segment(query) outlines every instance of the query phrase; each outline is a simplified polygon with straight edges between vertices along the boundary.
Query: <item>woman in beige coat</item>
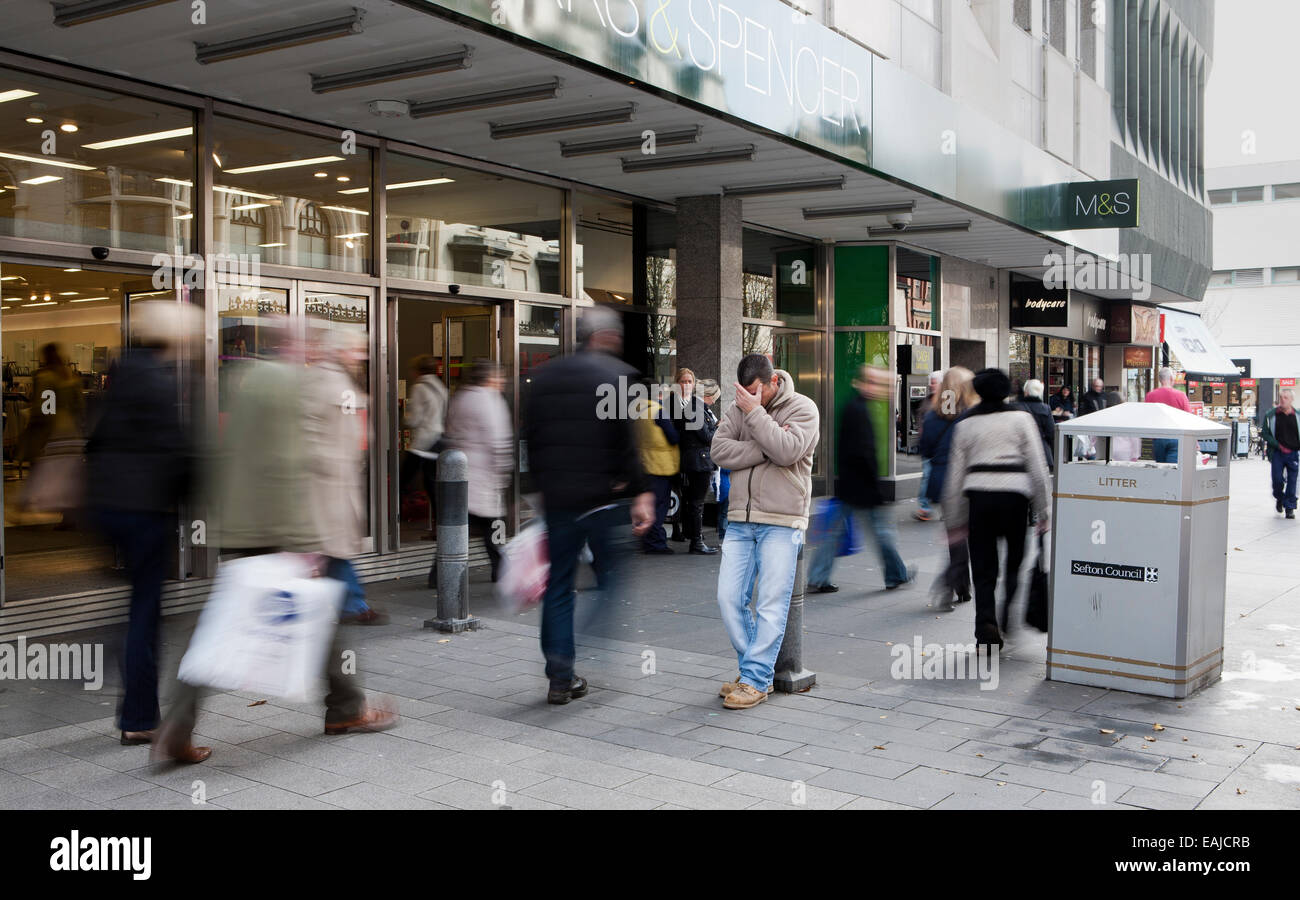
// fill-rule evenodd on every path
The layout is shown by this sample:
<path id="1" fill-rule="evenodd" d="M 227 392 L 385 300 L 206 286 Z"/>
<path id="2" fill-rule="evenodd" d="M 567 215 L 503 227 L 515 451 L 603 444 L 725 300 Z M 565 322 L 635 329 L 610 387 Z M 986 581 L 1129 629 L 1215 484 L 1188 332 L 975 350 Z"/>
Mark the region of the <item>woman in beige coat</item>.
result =
<path id="1" fill-rule="evenodd" d="M 510 412 L 502 394 L 505 382 L 501 366 L 491 361 L 477 360 L 472 368 L 468 384 L 456 391 L 449 406 L 444 441 L 445 447 L 465 452 L 468 466 L 468 505 L 470 530 L 483 536 L 490 563 L 492 581 L 497 581 L 500 559 L 500 545 L 505 539 L 506 493 L 514 467 L 514 442 Z"/>

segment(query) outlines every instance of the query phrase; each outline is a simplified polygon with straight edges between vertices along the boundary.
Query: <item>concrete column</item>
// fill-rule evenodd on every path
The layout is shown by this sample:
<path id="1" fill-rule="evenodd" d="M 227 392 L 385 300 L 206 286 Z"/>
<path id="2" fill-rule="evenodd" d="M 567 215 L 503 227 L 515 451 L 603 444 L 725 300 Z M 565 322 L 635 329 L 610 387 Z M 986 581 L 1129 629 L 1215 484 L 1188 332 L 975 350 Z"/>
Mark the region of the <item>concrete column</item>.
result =
<path id="1" fill-rule="evenodd" d="M 729 388 L 735 380 L 737 367 L 742 356 L 743 278 L 743 228 L 741 199 L 713 195 L 678 198 L 676 238 L 677 256 L 676 291 L 678 313 L 676 337 L 677 364 L 694 370 L 698 378 L 716 378 L 722 387 L 723 409 L 729 404 L 734 394 Z"/>

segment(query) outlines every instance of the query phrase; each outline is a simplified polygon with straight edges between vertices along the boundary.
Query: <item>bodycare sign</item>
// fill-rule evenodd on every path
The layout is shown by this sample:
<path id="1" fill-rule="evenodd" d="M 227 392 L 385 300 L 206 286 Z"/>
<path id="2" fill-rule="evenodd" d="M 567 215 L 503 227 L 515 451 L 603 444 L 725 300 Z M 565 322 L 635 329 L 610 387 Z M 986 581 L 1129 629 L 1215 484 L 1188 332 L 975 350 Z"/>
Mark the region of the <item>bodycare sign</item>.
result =
<path id="1" fill-rule="evenodd" d="M 863 164 L 870 163 L 872 54 L 779 0 L 425 0 L 430 5 L 491 25 L 803 142 L 816 145 Z"/>

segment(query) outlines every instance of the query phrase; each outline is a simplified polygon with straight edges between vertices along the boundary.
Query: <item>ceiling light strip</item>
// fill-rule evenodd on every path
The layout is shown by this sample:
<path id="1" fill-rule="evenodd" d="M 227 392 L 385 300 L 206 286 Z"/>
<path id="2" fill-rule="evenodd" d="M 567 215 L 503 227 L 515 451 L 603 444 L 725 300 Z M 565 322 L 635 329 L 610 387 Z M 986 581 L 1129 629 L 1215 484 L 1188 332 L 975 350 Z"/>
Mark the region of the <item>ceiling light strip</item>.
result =
<path id="1" fill-rule="evenodd" d="M 472 48 L 462 45 L 459 49 L 434 56 L 335 74 L 311 74 L 311 88 L 313 92 L 319 94 L 399 80 L 407 78 L 467 69 L 471 64 Z"/>
<path id="2" fill-rule="evenodd" d="M 649 156 L 641 158 L 622 159 L 622 167 L 624 174 L 630 174 L 727 163 L 752 161 L 755 153 L 754 144 L 745 146 L 674 156 Z"/>
<path id="3" fill-rule="evenodd" d="M 192 126 L 178 129 L 115 139 L 82 145 L 86 149 L 99 150 L 110 149 L 138 144 L 189 136 L 193 134 Z"/>
<path id="4" fill-rule="evenodd" d="M 561 144 L 561 157 L 568 158 L 608 153 L 635 151 L 643 147 L 647 139 L 639 133 L 614 138 Z M 702 134 L 702 127 L 697 125 L 689 128 L 656 132 L 653 139 L 655 146 L 676 146 L 698 142 Z"/>
<path id="5" fill-rule="evenodd" d="M 484 92 L 458 97 L 413 101 L 409 102 L 409 116 L 413 119 L 520 103 L 556 99 L 559 95 L 561 84 L 559 78 L 539 83 Z"/>
<path id="6" fill-rule="evenodd" d="M 802 215 L 806 219 L 820 219 L 877 216 L 902 213 L 910 213 L 914 211 L 915 201 L 869 205 L 811 208 L 805 208 Z"/>
<path id="7" fill-rule="evenodd" d="M 733 197 L 752 197 L 825 190 L 842 190 L 846 184 L 846 176 L 840 175 L 831 177 L 794 182 L 771 183 L 723 187 L 724 196 Z"/>
<path id="8" fill-rule="evenodd" d="M 969 232 L 972 223 L 969 219 L 961 222 L 941 223 L 918 225 L 910 225 L 904 229 L 877 226 L 868 228 L 869 235 L 875 237 L 888 236 L 906 239 L 913 235 Z"/>
<path id="9" fill-rule="evenodd" d="M 574 129 L 616 124 L 625 124 L 633 120 L 635 113 L 635 104 L 626 104 L 621 106 L 562 116 L 509 123 L 490 123 L 490 136 L 497 140 L 514 138 Z"/>
<path id="10" fill-rule="evenodd" d="M 214 43 L 195 42 L 196 60 L 201 64 L 208 64 L 361 33 L 364 10 L 354 7 L 349 15 L 261 34 Z"/>
<path id="11" fill-rule="evenodd" d="M 68 27 L 168 3 L 174 0 L 83 0 L 85 1 L 53 6 L 54 25 L 61 27 Z"/>

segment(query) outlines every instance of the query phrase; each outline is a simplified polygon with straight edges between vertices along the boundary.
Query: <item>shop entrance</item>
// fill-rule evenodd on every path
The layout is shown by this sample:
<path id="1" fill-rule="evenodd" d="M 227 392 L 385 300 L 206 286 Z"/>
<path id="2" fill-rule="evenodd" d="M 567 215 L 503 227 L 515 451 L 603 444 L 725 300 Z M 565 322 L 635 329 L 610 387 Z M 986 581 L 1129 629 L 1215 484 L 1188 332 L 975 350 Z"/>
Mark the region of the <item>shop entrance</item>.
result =
<path id="1" fill-rule="evenodd" d="M 77 594 L 116 586 L 120 579 L 120 560 L 82 507 L 84 442 L 95 421 L 111 368 L 131 339 L 131 310 L 138 301 L 176 299 L 174 291 L 154 289 L 151 278 L 115 272 L 4 263 L 0 264 L 0 301 L 4 323 L 0 335 L 0 357 L 3 363 L 3 557 L 1 597 L 8 602 Z M 180 573 L 179 553 L 169 570 Z"/>
<path id="2" fill-rule="evenodd" d="M 421 405 L 410 403 L 419 380 L 436 379 L 446 390 L 447 402 L 467 381 L 474 363 L 480 359 L 503 363 L 500 338 L 504 321 L 513 318 L 509 308 L 491 302 L 449 296 L 451 295 L 389 294 L 388 305 L 392 341 L 393 379 L 392 432 L 389 487 L 392 508 L 397 512 L 394 549 L 419 547 L 422 541 L 435 540 L 436 512 L 432 496 L 437 463 L 420 453 L 431 429 L 439 432 L 445 425 L 446 408 L 441 423 L 417 420 Z M 517 409 L 515 391 L 507 389 L 506 398 L 512 409 Z M 507 372 L 507 385 L 513 384 Z"/>

